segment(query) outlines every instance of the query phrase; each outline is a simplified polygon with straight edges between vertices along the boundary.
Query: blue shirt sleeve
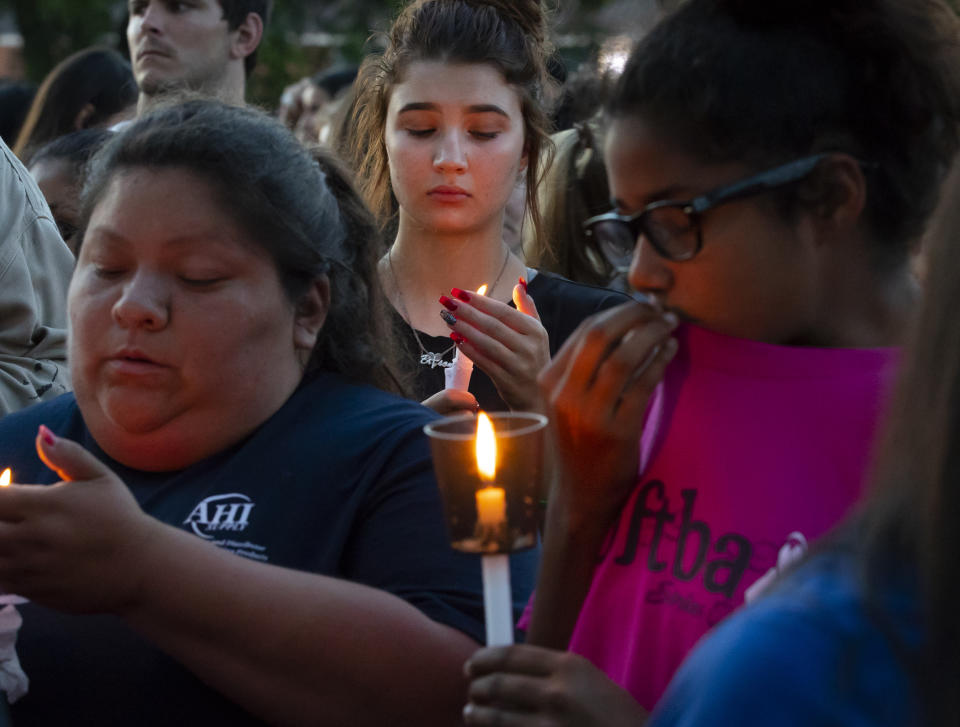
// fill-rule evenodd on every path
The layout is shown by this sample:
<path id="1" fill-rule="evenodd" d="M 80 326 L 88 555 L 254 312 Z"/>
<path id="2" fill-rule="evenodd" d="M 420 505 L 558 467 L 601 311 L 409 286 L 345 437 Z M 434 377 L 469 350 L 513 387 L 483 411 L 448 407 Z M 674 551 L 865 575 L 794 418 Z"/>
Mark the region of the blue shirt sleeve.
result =
<path id="1" fill-rule="evenodd" d="M 893 653 L 889 639 L 866 617 L 856 595 L 856 585 L 815 573 L 793 588 L 785 587 L 737 613 L 704 638 L 680 668 L 651 717 L 650 727 L 721 727 L 728 724 L 743 727 L 775 725 L 786 727 L 873 727 L 911 724 L 914 708 L 907 671 Z"/>

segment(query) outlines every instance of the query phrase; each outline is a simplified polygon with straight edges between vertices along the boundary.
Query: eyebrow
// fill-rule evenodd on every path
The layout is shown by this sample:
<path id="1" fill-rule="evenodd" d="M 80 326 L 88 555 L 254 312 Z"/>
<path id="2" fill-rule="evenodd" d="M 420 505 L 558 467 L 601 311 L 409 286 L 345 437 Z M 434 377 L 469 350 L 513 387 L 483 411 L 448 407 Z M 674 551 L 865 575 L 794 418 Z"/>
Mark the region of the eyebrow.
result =
<path id="1" fill-rule="evenodd" d="M 493 104 L 475 104 L 467 107 L 467 114 L 494 113 L 499 114 L 509 119 L 508 113 L 503 108 Z M 412 102 L 403 106 L 398 112 L 398 115 L 408 111 L 440 111 L 439 105 L 429 102 Z"/>

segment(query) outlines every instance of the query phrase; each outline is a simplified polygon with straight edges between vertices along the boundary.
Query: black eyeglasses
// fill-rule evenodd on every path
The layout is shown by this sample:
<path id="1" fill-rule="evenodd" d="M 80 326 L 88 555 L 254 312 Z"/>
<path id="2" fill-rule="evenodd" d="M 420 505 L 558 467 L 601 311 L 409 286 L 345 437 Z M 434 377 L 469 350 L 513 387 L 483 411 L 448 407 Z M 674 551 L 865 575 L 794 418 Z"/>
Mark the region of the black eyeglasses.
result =
<path id="1" fill-rule="evenodd" d="M 617 266 L 617 260 L 628 260 L 641 234 L 663 258 L 676 262 L 689 260 L 698 254 L 703 244 L 701 231 L 700 216 L 721 204 L 763 193 L 801 180 L 810 174 L 823 159 L 830 157 L 831 153 L 820 153 L 784 164 L 710 191 L 691 200 L 665 200 L 653 202 L 632 215 L 623 215 L 613 211 L 589 218 L 583 224 L 586 234 L 595 236 L 604 255 Z"/>

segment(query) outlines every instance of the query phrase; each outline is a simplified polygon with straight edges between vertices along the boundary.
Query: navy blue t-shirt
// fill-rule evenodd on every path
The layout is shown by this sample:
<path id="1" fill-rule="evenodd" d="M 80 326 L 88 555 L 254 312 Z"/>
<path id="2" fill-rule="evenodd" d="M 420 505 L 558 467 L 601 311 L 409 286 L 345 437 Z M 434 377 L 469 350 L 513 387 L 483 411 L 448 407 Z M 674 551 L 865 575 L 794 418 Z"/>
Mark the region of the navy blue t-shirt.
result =
<path id="1" fill-rule="evenodd" d="M 130 469 L 109 458 L 94 442 L 71 394 L 0 419 L 0 464 L 12 467 L 19 483 L 52 483 L 58 479 L 37 457 L 33 442 L 41 422 L 63 437 L 78 441 L 116 471 L 148 514 L 240 555 L 266 563 L 347 579 L 393 593 L 435 620 L 484 641 L 480 559 L 453 551 L 448 544 L 428 444 L 421 427 L 436 416 L 417 404 L 368 387 L 354 386 L 335 376 L 323 374 L 301 386 L 279 410 L 250 436 L 227 450 L 177 472 L 151 473 Z M 215 692 L 112 615 L 67 615 L 33 604 L 25 604 L 17 651 L 31 683 L 29 693 L 12 707 L 15 725 L 89 724 L 104 725 L 254 724 L 258 722 Z M 535 552 L 514 555 L 514 595 L 519 605 L 527 598 L 535 576 Z"/>

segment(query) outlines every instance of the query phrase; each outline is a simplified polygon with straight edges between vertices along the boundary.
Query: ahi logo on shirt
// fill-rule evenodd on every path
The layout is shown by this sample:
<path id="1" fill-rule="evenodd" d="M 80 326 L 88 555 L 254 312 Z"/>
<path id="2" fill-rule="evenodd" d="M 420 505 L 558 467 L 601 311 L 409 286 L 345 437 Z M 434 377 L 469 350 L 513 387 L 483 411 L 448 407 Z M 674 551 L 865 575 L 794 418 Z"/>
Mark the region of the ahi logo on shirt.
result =
<path id="1" fill-rule="evenodd" d="M 196 506 L 183 523 L 190 526 L 197 535 L 206 539 L 214 539 L 216 533 L 223 531 L 239 532 L 246 529 L 254 504 L 248 496 L 240 493 L 228 493 L 207 497 Z"/>

